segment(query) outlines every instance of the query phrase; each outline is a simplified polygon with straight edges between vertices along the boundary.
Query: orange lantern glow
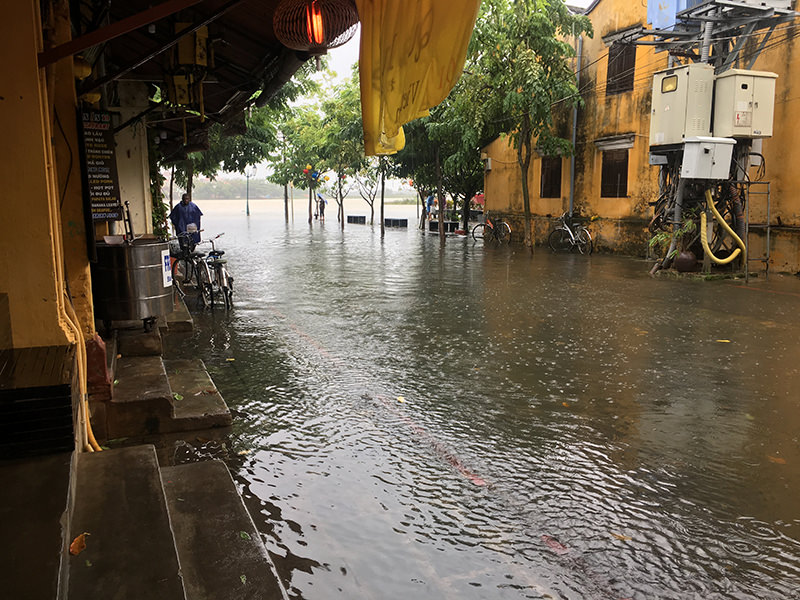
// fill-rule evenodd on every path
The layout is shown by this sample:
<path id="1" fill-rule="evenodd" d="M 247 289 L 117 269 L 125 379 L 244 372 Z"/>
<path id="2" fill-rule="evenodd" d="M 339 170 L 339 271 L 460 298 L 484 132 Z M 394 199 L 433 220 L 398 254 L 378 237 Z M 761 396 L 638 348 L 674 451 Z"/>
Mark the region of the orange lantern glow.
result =
<path id="1" fill-rule="evenodd" d="M 311 45 L 321 45 L 324 39 L 323 22 L 322 14 L 318 5 L 317 0 L 313 0 L 306 8 L 306 24 L 308 40 Z"/>
<path id="2" fill-rule="evenodd" d="M 273 17 L 273 27 L 277 38 L 285 47 L 317 54 L 324 54 L 327 50 L 341 45 L 348 41 L 355 33 L 359 17 L 353 0 L 281 0 L 275 10 Z"/>

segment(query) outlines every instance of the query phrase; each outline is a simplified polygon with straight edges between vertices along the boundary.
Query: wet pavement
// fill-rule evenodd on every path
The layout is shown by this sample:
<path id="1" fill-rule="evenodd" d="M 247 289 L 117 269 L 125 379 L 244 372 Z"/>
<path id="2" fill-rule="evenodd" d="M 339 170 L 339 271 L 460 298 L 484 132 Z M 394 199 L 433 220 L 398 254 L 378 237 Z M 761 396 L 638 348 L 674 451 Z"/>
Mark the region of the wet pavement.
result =
<path id="1" fill-rule="evenodd" d="M 234 311 L 194 312 L 196 332 L 169 335 L 170 355 L 202 358 L 234 415 L 233 434 L 223 442 L 202 440 L 175 453 L 178 462 L 212 456 L 225 458 L 293 599 L 696 598 L 800 598 L 800 281 L 792 276 L 705 282 L 649 277 L 645 261 L 604 255 L 553 255 L 541 247 L 533 257 L 519 247 L 499 248 L 452 237 L 442 250 L 437 237 L 411 229 L 388 230 L 383 241 L 377 228 L 350 224 L 342 234 L 331 202 L 327 224 L 309 229 L 298 201 L 295 222 L 286 226 L 280 203 L 252 200 L 249 220 L 242 202 L 201 202 L 206 233 L 227 232 L 220 241 L 236 279 Z M 386 217 L 415 219 L 414 207 L 387 207 Z M 358 202 L 348 214 L 368 214 Z"/>

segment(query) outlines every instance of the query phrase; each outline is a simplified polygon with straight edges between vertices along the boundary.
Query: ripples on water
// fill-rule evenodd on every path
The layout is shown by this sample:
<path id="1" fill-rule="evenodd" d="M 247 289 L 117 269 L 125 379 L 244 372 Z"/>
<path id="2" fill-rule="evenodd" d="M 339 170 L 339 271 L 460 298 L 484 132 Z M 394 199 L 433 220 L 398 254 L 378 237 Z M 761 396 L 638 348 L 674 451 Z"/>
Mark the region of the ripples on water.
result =
<path id="1" fill-rule="evenodd" d="M 486 248 L 453 238 L 441 252 L 437 238 L 412 231 L 388 231 L 384 242 L 368 227 L 350 225 L 343 236 L 330 219 L 324 230 L 270 220 L 218 214 L 237 288 L 237 306 L 230 315 L 198 315 L 192 348 L 198 348 L 237 418 L 228 456 L 230 465 L 292 597 L 312 600 L 334 598 L 797 598 L 800 584 L 800 464 L 796 313 L 799 297 L 736 288 L 731 284 L 650 280 L 644 263 L 614 257 L 551 256 L 540 250 L 532 259 L 520 249 Z"/>

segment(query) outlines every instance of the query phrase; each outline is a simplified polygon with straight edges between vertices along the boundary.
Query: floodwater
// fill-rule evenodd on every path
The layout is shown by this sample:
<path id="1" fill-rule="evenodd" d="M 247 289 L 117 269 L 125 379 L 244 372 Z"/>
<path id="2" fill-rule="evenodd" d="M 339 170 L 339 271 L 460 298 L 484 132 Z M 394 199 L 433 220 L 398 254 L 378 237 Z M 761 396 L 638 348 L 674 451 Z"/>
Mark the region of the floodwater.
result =
<path id="1" fill-rule="evenodd" d="M 630 598 L 777 599 L 800 597 L 800 283 L 794 277 L 706 282 L 649 278 L 646 262 L 611 256 L 552 255 L 542 247 L 532 258 L 519 247 L 498 248 L 451 237 L 442 251 L 438 238 L 415 230 L 415 207 L 387 206 L 386 217 L 409 217 L 410 229 L 388 230 L 382 242 L 378 228 L 350 224 L 342 234 L 329 204 L 327 224 L 308 226 L 299 201 L 294 222 L 286 226 L 278 201 L 251 201 L 251 217 L 245 217 L 243 202 L 201 202 L 206 233 L 226 232 L 220 241 L 236 279 L 234 311 L 195 312 L 196 332 L 169 340 L 175 351 L 202 358 L 236 417 L 232 435 L 222 442 L 200 443 L 183 458 L 225 457 L 292 599 L 407 599 Z M 349 214 L 370 214 L 354 201 Z"/>

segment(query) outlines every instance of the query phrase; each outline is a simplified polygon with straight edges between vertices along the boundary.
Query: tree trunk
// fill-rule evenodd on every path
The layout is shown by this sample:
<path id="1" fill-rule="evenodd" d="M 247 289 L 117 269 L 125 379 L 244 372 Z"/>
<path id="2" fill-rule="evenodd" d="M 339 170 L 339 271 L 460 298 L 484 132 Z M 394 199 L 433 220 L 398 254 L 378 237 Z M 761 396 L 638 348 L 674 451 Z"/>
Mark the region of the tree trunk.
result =
<path id="1" fill-rule="evenodd" d="M 463 200 L 462 212 L 463 228 L 465 232 L 469 231 L 470 202 L 471 198 L 465 196 Z"/>
<path id="2" fill-rule="evenodd" d="M 529 248 L 532 254 L 534 250 L 534 242 L 531 229 L 532 225 L 530 199 L 528 185 L 528 174 L 532 152 L 532 145 L 530 123 L 530 119 L 528 115 L 524 115 L 519 135 L 518 152 L 518 161 L 521 172 L 521 178 L 525 224 L 524 239 L 525 246 Z"/>
<path id="3" fill-rule="evenodd" d="M 438 217 L 438 226 L 440 241 L 440 245 L 445 245 L 446 239 L 444 222 L 446 209 L 446 202 L 444 201 L 440 161 L 439 147 L 437 145 L 435 149 L 435 163 L 437 182 L 437 193 L 439 206 Z"/>
<path id="4" fill-rule="evenodd" d="M 285 215 L 285 219 L 286 223 L 289 223 L 289 203 L 288 184 L 284 184 L 284 193 Z"/>
<path id="5" fill-rule="evenodd" d="M 310 226 L 313 222 L 313 209 L 312 205 L 313 197 L 313 186 L 309 186 L 308 205 L 308 222 Z"/>
<path id="6" fill-rule="evenodd" d="M 380 161 L 381 193 L 380 216 L 381 238 L 384 238 L 385 234 L 384 204 L 385 182 L 385 177 L 384 158 L 381 156 Z"/>

